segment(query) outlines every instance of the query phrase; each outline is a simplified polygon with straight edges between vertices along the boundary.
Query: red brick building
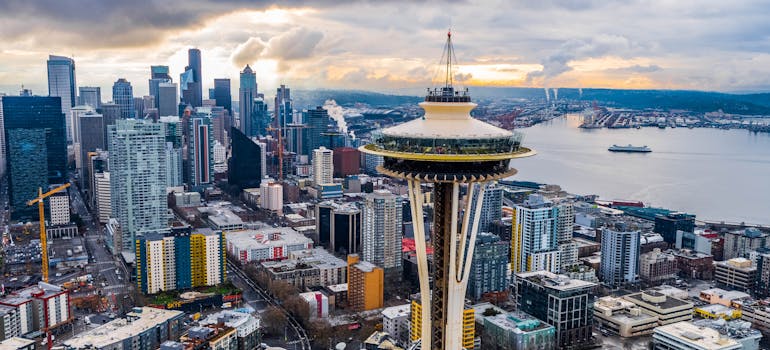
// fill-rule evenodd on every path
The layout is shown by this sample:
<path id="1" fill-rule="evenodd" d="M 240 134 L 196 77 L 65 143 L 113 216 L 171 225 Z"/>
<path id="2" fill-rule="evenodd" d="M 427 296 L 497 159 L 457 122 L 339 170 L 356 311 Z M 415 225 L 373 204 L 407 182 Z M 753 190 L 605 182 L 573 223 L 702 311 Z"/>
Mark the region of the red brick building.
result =
<path id="1" fill-rule="evenodd" d="M 360 161 L 361 157 L 360 153 L 357 149 L 349 147 L 342 147 L 333 149 L 333 155 L 334 177 L 343 177 L 360 173 Z"/>

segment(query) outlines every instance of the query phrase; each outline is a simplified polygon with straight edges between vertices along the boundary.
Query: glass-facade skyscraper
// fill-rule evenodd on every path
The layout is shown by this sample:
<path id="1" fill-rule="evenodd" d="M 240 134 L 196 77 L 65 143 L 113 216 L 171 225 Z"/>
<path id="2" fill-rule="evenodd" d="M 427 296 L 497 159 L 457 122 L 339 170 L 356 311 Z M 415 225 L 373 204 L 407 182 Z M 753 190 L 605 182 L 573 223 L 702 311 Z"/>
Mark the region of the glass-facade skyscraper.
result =
<path id="1" fill-rule="evenodd" d="M 101 91 L 100 87 L 94 87 L 82 86 L 78 88 L 79 92 L 78 100 L 78 104 L 83 105 L 87 105 L 95 109 L 101 108 Z"/>
<path id="2" fill-rule="evenodd" d="M 169 67 L 161 65 L 151 66 L 151 76 L 149 80 L 149 95 L 154 96 L 154 107 L 160 109 L 159 98 L 160 97 L 159 86 L 162 83 L 171 83 L 172 79 L 169 74 Z M 176 101 L 173 101 L 174 105 L 176 105 Z M 160 115 L 166 115 L 161 113 Z"/>
<path id="3" fill-rule="evenodd" d="M 113 93 L 113 102 L 120 107 L 120 114 L 122 119 L 134 118 L 135 109 L 134 107 L 133 90 L 131 84 L 125 78 L 119 78 L 113 85 L 112 91 Z"/>
<path id="4" fill-rule="evenodd" d="M 280 85 L 277 89 L 274 101 L 274 113 L 273 126 L 277 128 L 279 127 L 283 128 L 288 124 L 293 122 L 293 105 L 290 93 L 290 89 L 284 85 Z"/>
<path id="5" fill-rule="evenodd" d="M 128 119 L 116 121 L 115 125 L 109 126 L 109 135 L 110 153 L 109 160 L 112 214 L 120 224 L 122 236 L 116 238 L 115 247 L 125 251 L 134 252 L 134 243 L 137 234 L 148 231 L 155 231 L 167 228 L 166 161 L 165 157 L 166 137 L 164 123 L 153 123 L 148 121 Z"/>
<path id="6" fill-rule="evenodd" d="M 254 107 L 253 102 L 257 95 L 257 88 L 256 75 L 248 64 L 240 73 L 239 88 L 239 109 L 240 129 L 247 137 L 257 136 L 261 134 L 259 129 L 255 126 L 252 116 Z"/>
<path id="7" fill-rule="evenodd" d="M 265 150 L 239 130 L 235 128 L 231 128 L 231 156 L 228 162 L 228 183 L 241 189 L 248 188 L 256 188 L 260 186 L 263 171 L 262 166 L 262 154 Z"/>
<path id="8" fill-rule="evenodd" d="M 217 106 L 223 107 L 232 116 L 232 100 L 230 84 L 231 84 L 230 79 L 214 79 L 214 97 Z"/>
<path id="9" fill-rule="evenodd" d="M 61 110 L 64 115 L 69 117 L 71 108 L 76 105 L 76 86 L 75 63 L 73 59 L 67 57 L 61 56 L 50 55 L 47 63 L 49 96 L 56 96 L 61 97 Z M 69 118 L 65 118 L 67 137 L 67 141 L 71 142 L 72 138 L 72 129 Z"/>
<path id="10" fill-rule="evenodd" d="M 66 180 L 67 147 L 64 115 L 61 109 L 61 97 L 19 96 L 5 96 L 1 98 L 7 166 L 9 175 L 9 195 L 13 218 L 26 217 L 33 217 L 36 212 L 35 208 L 26 206 L 26 202 L 36 196 L 38 187 L 46 188 L 50 184 L 60 183 Z"/>
<path id="11" fill-rule="evenodd" d="M 212 123 L 210 115 L 199 115 L 193 117 L 189 123 L 190 127 L 188 145 L 188 152 L 189 174 L 190 185 L 196 190 L 201 190 L 205 186 L 210 185 L 213 181 L 214 174 L 213 163 L 213 154 L 214 138 L 212 130 Z"/>
<path id="12" fill-rule="evenodd" d="M 328 130 L 329 118 L 328 111 L 319 106 L 314 109 L 310 109 L 304 112 L 305 114 L 304 119 L 307 126 L 305 136 L 306 134 L 307 140 L 302 144 L 306 149 L 302 152 L 307 155 L 312 159 L 312 150 L 319 148 L 325 143 L 322 134 Z"/>
<path id="13" fill-rule="evenodd" d="M 193 107 L 198 107 L 202 106 L 202 101 L 203 97 L 202 92 L 201 53 L 199 49 L 188 49 L 188 66 L 185 67 L 185 71 L 180 76 L 180 95 L 183 104 L 190 105 Z"/>

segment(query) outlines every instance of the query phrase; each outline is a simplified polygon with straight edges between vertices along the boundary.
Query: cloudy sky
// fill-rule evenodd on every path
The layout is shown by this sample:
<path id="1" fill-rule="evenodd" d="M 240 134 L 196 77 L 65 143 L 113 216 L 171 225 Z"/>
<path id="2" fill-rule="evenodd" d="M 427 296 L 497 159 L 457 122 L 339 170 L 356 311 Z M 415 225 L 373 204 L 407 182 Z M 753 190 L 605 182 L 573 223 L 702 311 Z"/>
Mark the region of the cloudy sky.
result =
<path id="1" fill-rule="evenodd" d="M 271 95 L 277 85 L 284 83 L 294 88 L 341 88 L 396 92 L 418 91 L 434 79 L 447 29 L 452 27 L 460 74 L 466 85 L 647 88 L 747 91 L 770 90 L 770 4 L 764 1 L 606 0 L 470 1 L 281 1 L 280 5 L 260 0 L 1 0 L 0 13 L 0 92 L 16 93 L 22 83 L 38 94 L 47 94 L 45 62 L 49 53 L 76 58 L 78 86 L 101 85 L 104 100 L 111 99 L 111 84 L 121 76 L 132 82 L 136 96 L 148 93 L 149 65 L 158 64 L 170 65 L 175 82 L 186 64 L 186 50 L 192 46 L 202 49 L 204 89 L 213 85 L 213 78 L 231 78 L 236 95 L 238 71 L 247 63 L 256 67 L 260 89 Z"/>

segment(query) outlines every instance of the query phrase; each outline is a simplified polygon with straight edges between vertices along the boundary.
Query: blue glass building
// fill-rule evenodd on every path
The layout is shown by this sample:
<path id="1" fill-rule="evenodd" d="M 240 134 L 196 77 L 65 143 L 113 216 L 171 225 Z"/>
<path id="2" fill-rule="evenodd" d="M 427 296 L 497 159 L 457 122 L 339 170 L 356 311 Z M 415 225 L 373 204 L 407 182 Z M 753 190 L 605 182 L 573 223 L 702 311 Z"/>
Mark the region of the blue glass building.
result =
<path id="1" fill-rule="evenodd" d="M 113 85 L 112 91 L 113 95 L 113 102 L 120 107 L 120 114 L 122 119 L 134 118 L 135 112 L 132 85 L 125 79 L 120 77 Z"/>

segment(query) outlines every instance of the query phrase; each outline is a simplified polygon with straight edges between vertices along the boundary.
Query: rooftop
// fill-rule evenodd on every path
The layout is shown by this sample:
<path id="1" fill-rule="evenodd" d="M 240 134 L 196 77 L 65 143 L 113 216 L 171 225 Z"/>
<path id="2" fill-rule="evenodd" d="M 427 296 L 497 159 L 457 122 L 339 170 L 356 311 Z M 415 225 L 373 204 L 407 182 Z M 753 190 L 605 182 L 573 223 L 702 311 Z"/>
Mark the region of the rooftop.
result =
<path id="1" fill-rule="evenodd" d="M 36 343 L 34 340 L 27 339 L 19 337 L 14 337 L 0 341 L 0 350 L 16 350 Z"/>
<path id="2" fill-rule="evenodd" d="M 139 334 L 162 323 L 185 314 L 180 311 L 166 310 L 147 307 L 133 309 L 136 311 L 127 314 L 127 318 L 117 319 L 93 329 L 79 334 L 64 342 L 65 346 L 76 348 L 85 348 L 90 346 L 96 348 L 103 348 L 120 341 Z"/>
<path id="3" fill-rule="evenodd" d="M 718 331 L 707 327 L 700 327 L 688 321 L 685 321 L 657 327 L 654 331 L 655 335 L 663 335 L 674 338 L 680 343 L 688 348 L 708 350 L 733 349 L 740 347 L 737 341 L 733 339 L 723 337 Z"/>
<path id="4" fill-rule="evenodd" d="M 371 272 L 378 267 L 373 264 L 369 262 L 365 261 L 360 261 L 352 266 L 364 272 Z"/>
<path id="5" fill-rule="evenodd" d="M 248 249 L 258 249 L 285 245 L 312 244 L 312 240 L 300 234 L 292 228 L 288 227 L 279 227 L 277 228 L 266 228 L 255 230 L 248 229 L 228 232 L 226 238 L 228 245 L 234 245 L 243 250 Z"/>
<path id="6" fill-rule="evenodd" d="M 666 296 L 665 294 L 652 290 L 647 290 L 642 292 L 625 295 L 624 298 L 636 304 L 648 304 L 653 305 L 662 309 L 669 309 L 688 306 L 693 307 L 692 303 L 674 297 Z"/>
<path id="7" fill-rule="evenodd" d="M 406 316 L 410 314 L 411 310 L 411 304 L 404 304 L 397 306 L 389 307 L 382 310 L 381 313 L 384 318 L 393 319 L 402 316 Z"/>
<path id="8" fill-rule="evenodd" d="M 595 283 L 574 279 L 568 277 L 563 275 L 559 275 L 546 271 L 535 271 L 516 274 L 516 278 L 522 278 L 530 281 L 547 288 L 563 291 L 585 288 L 592 288 L 596 286 Z"/>

